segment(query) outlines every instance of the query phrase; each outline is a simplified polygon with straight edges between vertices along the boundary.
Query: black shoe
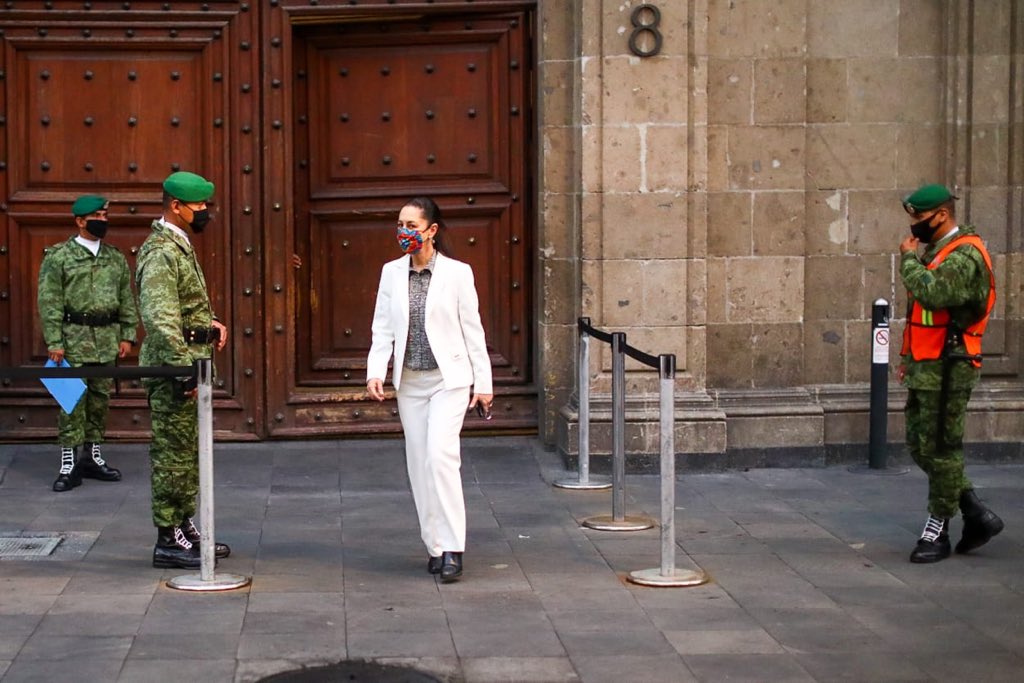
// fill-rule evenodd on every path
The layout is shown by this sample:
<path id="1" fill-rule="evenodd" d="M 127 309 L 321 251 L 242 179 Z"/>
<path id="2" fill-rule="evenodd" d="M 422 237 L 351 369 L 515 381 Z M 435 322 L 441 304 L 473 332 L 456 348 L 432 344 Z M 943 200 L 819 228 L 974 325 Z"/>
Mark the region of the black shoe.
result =
<path id="1" fill-rule="evenodd" d="M 187 518 L 185 523 L 180 526 L 186 538 L 196 547 L 200 548 L 201 535 L 192 518 Z M 215 542 L 214 547 L 215 558 L 220 559 L 228 557 L 231 551 L 229 545 Z"/>
<path id="2" fill-rule="evenodd" d="M 191 543 L 185 536 L 180 527 L 159 527 L 158 532 L 158 539 L 153 554 L 153 566 L 159 568 L 200 569 L 201 561 L 198 546 Z"/>
<path id="3" fill-rule="evenodd" d="M 934 563 L 947 558 L 952 553 L 948 533 L 948 519 L 940 519 L 930 515 L 920 538 L 910 556 L 910 563 Z"/>
<path id="4" fill-rule="evenodd" d="M 77 470 L 75 462 L 76 452 L 74 448 L 70 447 L 61 447 L 61 467 L 60 472 L 52 487 L 54 492 L 63 492 L 68 491 L 82 484 L 82 479 L 80 474 Z"/>
<path id="5" fill-rule="evenodd" d="M 972 488 L 962 492 L 960 498 L 960 506 L 963 516 L 963 534 L 955 549 L 958 554 L 963 554 L 980 547 L 1004 529 L 1004 522 L 981 502 Z"/>
<path id="6" fill-rule="evenodd" d="M 428 556 L 427 570 L 431 574 L 440 574 L 442 569 L 442 556 L 435 557 L 433 556 Z"/>
<path id="7" fill-rule="evenodd" d="M 440 575 L 443 582 L 450 582 L 456 580 L 462 575 L 463 568 L 462 559 L 463 552 L 446 551 L 442 553 Z"/>
<path id="8" fill-rule="evenodd" d="M 83 447 L 83 453 L 76 466 L 77 471 L 80 478 L 87 478 L 105 481 L 120 481 L 122 477 L 120 470 L 108 466 L 101 455 L 99 443 L 85 443 Z"/>

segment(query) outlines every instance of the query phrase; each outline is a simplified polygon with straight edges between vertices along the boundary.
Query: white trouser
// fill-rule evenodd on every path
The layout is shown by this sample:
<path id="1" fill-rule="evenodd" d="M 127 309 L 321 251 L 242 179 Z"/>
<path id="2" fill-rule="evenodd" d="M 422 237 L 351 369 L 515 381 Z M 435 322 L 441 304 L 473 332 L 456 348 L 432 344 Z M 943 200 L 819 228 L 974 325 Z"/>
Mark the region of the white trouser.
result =
<path id="1" fill-rule="evenodd" d="M 445 390 L 440 370 L 415 371 L 403 368 L 397 401 L 405 439 L 408 475 L 418 515 L 422 538 L 430 555 L 436 557 L 447 551 L 463 552 L 465 547 L 466 518 L 461 476 L 460 435 L 470 395 L 470 387 Z"/>

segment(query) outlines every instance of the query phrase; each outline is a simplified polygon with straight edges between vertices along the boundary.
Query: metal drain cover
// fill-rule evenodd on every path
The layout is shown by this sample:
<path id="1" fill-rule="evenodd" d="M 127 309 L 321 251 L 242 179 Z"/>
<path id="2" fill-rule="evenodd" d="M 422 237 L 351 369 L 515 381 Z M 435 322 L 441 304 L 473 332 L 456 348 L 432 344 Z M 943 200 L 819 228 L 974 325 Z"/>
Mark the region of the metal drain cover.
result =
<path id="1" fill-rule="evenodd" d="M 32 558 L 49 556 L 64 539 L 62 535 L 41 535 L 39 536 L 0 536 L 0 558 Z"/>
<path id="2" fill-rule="evenodd" d="M 439 679 L 411 668 L 361 661 L 343 661 L 333 665 L 303 668 L 299 670 L 279 673 L 262 679 L 257 683 L 334 683 L 352 681 L 370 683 L 438 683 Z"/>

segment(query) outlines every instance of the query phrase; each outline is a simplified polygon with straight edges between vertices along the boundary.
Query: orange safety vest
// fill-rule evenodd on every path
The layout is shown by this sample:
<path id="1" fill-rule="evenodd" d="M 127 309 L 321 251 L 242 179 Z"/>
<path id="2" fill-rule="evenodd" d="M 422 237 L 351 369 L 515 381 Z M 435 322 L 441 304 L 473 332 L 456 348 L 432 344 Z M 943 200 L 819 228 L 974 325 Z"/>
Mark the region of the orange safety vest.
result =
<path id="1" fill-rule="evenodd" d="M 951 316 L 947 309 L 927 310 L 916 301 L 912 301 L 910 314 L 904 331 L 901 355 L 910 354 L 915 361 L 939 359 L 942 355 Z M 928 264 L 927 269 L 935 270 L 950 252 L 965 244 L 971 245 L 981 253 L 989 273 L 990 287 L 984 316 L 966 328 L 962 333 L 966 353 L 973 356 L 980 356 L 982 337 L 995 303 L 995 281 L 990 257 L 981 239 L 976 235 L 963 235 L 955 238 L 938 252 L 933 260 Z M 981 360 L 971 360 L 972 366 L 981 367 Z"/>

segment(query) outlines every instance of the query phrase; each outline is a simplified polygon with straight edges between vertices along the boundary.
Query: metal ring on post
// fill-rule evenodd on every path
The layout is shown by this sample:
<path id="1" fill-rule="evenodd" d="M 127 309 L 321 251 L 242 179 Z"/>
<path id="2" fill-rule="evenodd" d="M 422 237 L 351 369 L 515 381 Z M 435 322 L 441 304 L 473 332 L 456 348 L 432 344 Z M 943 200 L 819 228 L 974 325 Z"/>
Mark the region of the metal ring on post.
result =
<path id="1" fill-rule="evenodd" d="M 675 512 L 675 456 L 674 433 L 675 426 L 674 409 L 675 354 L 663 354 L 659 356 L 660 412 L 659 416 L 661 468 L 660 476 L 661 490 L 661 567 L 634 571 L 627 576 L 628 581 L 642 585 L 666 587 L 696 586 L 707 582 L 707 575 L 702 571 L 680 570 L 675 567 L 675 552 L 676 544 L 674 524 Z"/>
<path id="2" fill-rule="evenodd" d="M 553 485 L 559 488 L 579 490 L 602 490 L 612 487 L 611 481 L 606 477 L 590 478 L 589 456 L 590 409 L 589 356 L 590 336 L 587 331 L 590 324 L 590 318 L 578 318 L 579 345 L 578 360 L 578 400 L 579 404 L 578 419 L 578 478 L 556 480 Z"/>
<path id="3" fill-rule="evenodd" d="M 652 528 L 655 524 L 654 520 L 645 516 L 626 517 L 625 506 L 625 359 L 626 333 L 616 332 L 611 334 L 613 375 L 612 382 L 612 427 L 613 449 L 612 476 L 612 516 L 602 515 L 588 518 L 581 523 L 591 529 L 606 531 L 637 531 Z"/>
<path id="4" fill-rule="evenodd" d="M 201 568 L 199 578 L 192 574 L 181 575 L 168 580 L 167 587 L 185 591 L 225 591 L 243 587 L 251 583 L 251 577 L 231 574 L 215 575 L 215 526 L 213 486 L 213 468 L 212 359 L 196 360 L 197 379 L 198 447 L 201 528 L 200 539 Z"/>

